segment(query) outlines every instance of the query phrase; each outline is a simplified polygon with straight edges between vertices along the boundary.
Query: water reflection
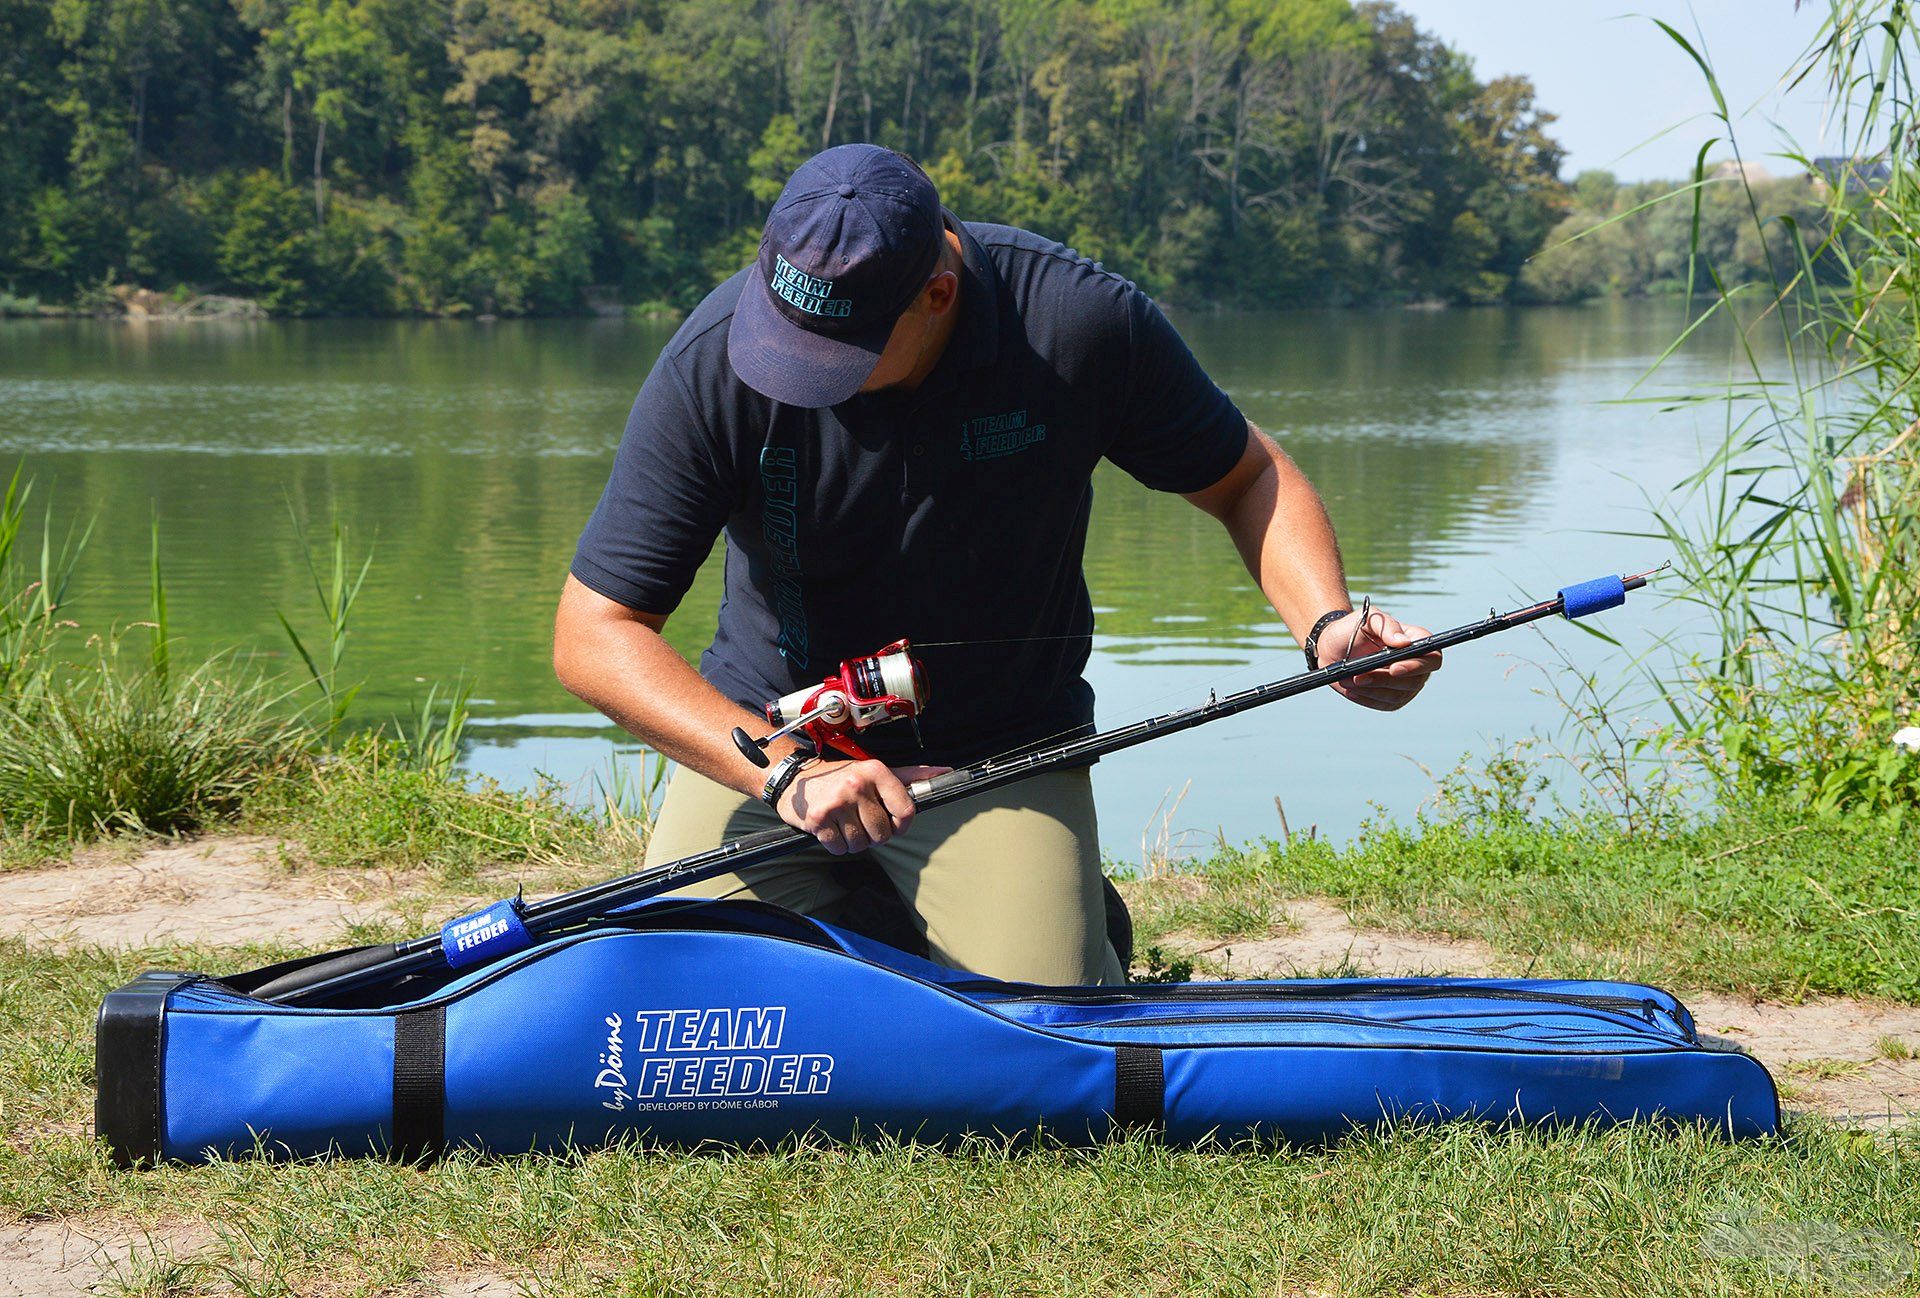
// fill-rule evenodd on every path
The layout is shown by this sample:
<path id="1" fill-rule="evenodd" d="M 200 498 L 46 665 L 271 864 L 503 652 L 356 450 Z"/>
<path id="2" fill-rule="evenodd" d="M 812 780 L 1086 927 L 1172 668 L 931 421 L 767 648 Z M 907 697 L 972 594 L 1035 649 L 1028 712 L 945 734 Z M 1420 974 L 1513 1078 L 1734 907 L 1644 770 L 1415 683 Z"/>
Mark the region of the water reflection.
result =
<path id="1" fill-rule="evenodd" d="M 97 519 L 74 614 L 94 630 L 144 613 L 148 526 L 159 509 L 175 627 L 193 649 L 244 648 L 291 669 L 273 610 L 312 626 L 311 587 L 293 519 L 318 541 L 334 508 L 377 556 L 354 623 L 347 669 L 369 681 L 361 705 L 371 717 L 402 710 L 418 686 L 469 672 L 483 695 L 467 752 L 470 766 L 518 783 L 541 771 L 578 779 L 621 737 L 559 690 L 548 667 L 549 616 L 578 529 L 597 496 L 634 391 L 671 328 L 618 321 L 516 322 L 486 326 L 423 322 L 213 323 L 147 327 L 80 322 L 0 322 L 0 455 L 21 455 L 60 515 Z M 1355 588 L 1435 627 L 1484 613 L 1488 604 L 1642 559 L 1592 535 L 1638 518 L 1639 482 L 1667 483 L 1685 472 L 1693 447 L 1643 407 L 1612 405 L 1674 335 L 1676 312 L 1655 304 L 1612 304 L 1583 310 L 1192 315 L 1177 320 L 1198 355 L 1256 421 L 1276 434 L 1328 498 Z M 1428 698 L 1397 718 L 1372 717 L 1331 699 L 1311 699 L 1108 761 L 1100 776 L 1104 838 L 1115 855 L 1134 856 L 1145 809 L 1192 776 L 1181 822 L 1236 837 L 1277 830 L 1271 798 L 1284 792 L 1292 819 L 1348 832 L 1374 800 L 1404 815 L 1428 787 L 1406 755 L 1442 768 L 1463 750 L 1553 719 L 1553 708 L 1508 679 L 1494 654 L 1464 649 Z M 1150 494 L 1110 465 L 1099 471 L 1087 566 L 1100 626 L 1091 673 L 1105 720 L 1120 721 L 1294 670 L 1297 655 L 1217 525 L 1176 498 Z M 718 562 L 709 562 L 668 634 L 689 655 L 704 645 L 719 599 Z"/>

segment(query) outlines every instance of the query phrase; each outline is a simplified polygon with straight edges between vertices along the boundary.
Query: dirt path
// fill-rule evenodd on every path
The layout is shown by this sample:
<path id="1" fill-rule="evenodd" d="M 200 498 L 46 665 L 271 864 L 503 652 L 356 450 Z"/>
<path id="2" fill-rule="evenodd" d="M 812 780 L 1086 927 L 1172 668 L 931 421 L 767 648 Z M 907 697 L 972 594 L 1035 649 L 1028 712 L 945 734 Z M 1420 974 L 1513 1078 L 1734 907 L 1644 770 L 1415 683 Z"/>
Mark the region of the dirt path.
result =
<path id="1" fill-rule="evenodd" d="M 130 1292 L 230 1292 L 220 1281 L 218 1236 L 205 1224 L 183 1225 L 142 1232 L 92 1225 L 84 1221 L 44 1221 L 0 1227 L 0 1298 L 76 1298 L 80 1295 Z M 475 1270 L 447 1276 L 431 1276 L 404 1291 L 422 1298 L 509 1298 L 529 1292 L 527 1286 L 502 1274 Z"/>
<path id="2" fill-rule="evenodd" d="M 131 852 L 111 847 L 84 854 L 68 865 L 6 874 L 7 905 L 0 913 L 0 936 L 18 936 L 58 946 L 87 945 L 133 947 L 169 943 L 239 944 L 273 938 L 318 945 L 343 937 L 347 925 L 391 913 L 387 902 L 365 898 L 365 881 L 354 897 L 324 881 L 290 875 L 277 867 L 278 840 L 236 835 L 157 845 Z"/>
<path id="3" fill-rule="evenodd" d="M 213 1232 L 202 1226 L 133 1233 L 95 1228 L 84 1222 L 38 1222 L 0 1228 L 0 1298 L 65 1298 L 104 1291 L 140 1291 L 140 1279 L 161 1276 L 170 1261 L 190 1257 L 213 1241 Z"/>
<path id="4" fill-rule="evenodd" d="M 1448 938 L 1356 928 L 1343 908 L 1314 898 L 1290 901 L 1285 908 L 1292 928 L 1272 937 L 1186 946 L 1191 954 L 1204 957 L 1226 977 L 1275 977 L 1310 976 L 1331 969 L 1350 967 L 1355 973 L 1380 976 L 1414 976 L 1446 973 L 1458 976 L 1484 976 L 1498 972 L 1499 959 L 1490 947 Z"/>

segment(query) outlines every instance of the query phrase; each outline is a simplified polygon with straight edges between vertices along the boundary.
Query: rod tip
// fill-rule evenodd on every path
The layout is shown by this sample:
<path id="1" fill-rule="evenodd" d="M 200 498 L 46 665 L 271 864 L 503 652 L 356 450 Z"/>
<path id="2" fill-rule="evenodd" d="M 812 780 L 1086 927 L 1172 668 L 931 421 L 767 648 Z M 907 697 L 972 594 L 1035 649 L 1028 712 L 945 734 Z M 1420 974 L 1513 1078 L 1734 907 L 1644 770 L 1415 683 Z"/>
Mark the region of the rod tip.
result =
<path id="1" fill-rule="evenodd" d="M 1628 590 L 1640 589 L 1653 579 L 1672 568 L 1672 560 L 1667 560 L 1652 569 L 1636 574 L 1622 577 L 1623 583 Z"/>

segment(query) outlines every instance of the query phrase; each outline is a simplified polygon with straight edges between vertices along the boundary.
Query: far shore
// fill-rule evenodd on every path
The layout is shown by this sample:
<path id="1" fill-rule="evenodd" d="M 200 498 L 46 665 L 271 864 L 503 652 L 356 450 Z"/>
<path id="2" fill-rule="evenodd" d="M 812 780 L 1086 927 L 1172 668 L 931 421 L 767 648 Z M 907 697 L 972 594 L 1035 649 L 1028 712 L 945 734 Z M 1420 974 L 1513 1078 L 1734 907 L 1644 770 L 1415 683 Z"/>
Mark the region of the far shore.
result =
<path id="1" fill-rule="evenodd" d="M 487 324 L 563 320 L 675 322 L 685 317 L 684 309 L 656 304 L 543 315 L 502 315 L 486 312 L 441 314 L 341 315 L 274 315 L 246 299 L 220 299 L 243 304 L 244 308 L 217 310 L 101 310 L 70 305 L 40 304 L 30 311 L 0 304 L 0 321 L 66 322 L 76 320 L 101 320 L 137 325 L 162 324 L 269 324 L 325 321 Z M 1294 303 L 1264 307 L 1163 303 L 1167 309 L 1177 314 L 1257 314 L 1326 311 L 1373 313 L 1388 311 L 1448 313 L 1481 312 L 1496 308 L 1585 308 L 1612 302 L 1651 302 L 1669 299 L 1669 294 L 1604 295 L 1565 301 L 1509 301 L 1493 303 L 1457 303 L 1431 299 L 1396 301 Z"/>

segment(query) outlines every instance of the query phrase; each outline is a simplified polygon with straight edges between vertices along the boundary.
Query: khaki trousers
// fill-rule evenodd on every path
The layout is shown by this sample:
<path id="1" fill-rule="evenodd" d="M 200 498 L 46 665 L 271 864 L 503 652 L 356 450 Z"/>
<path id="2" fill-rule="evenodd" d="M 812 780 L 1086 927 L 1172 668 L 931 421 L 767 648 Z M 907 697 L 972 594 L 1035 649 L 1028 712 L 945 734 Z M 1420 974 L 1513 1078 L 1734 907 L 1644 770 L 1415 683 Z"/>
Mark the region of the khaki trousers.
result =
<path id="1" fill-rule="evenodd" d="M 1107 939 L 1090 772 L 1085 768 L 1045 774 L 961 802 L 919 813 L 908 832 L 867 851 L 902 895 L 938 963 L 995 978 L 1057 985 L 1124 984 L 1125 973 Z M 649 841 L 645 860 L 649 867 L 712 848 L 733 838 L 783 824 L 766 805 L 682 767 L 675 771 Z M 823 866 L 836 859 L 817 846 L 776 862 L 693 884 L 673 895 L 754 898 L 830 922 L 845 892 Z"/>

